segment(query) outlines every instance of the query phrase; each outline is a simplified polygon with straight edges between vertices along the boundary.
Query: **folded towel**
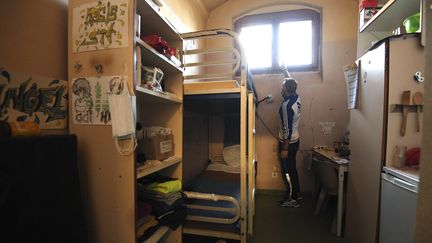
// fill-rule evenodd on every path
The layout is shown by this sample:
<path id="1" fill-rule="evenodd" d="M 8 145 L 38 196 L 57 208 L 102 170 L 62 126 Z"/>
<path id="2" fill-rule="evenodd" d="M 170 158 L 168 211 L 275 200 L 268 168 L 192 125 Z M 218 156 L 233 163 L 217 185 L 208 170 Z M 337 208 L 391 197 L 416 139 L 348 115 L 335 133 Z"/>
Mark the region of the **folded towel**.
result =
<path id="1" fill-rule="evenodd" d="M 160 183 L 156 182 L 145 185 L 144 184 L 144 189 L 146 190 L 150 190 L 158 192 L 165 193 L 177 192 L 181 191 L 182 185 L 181 181 L 179 180 L 171 180 L 173 181 L 168 181 Z"/>

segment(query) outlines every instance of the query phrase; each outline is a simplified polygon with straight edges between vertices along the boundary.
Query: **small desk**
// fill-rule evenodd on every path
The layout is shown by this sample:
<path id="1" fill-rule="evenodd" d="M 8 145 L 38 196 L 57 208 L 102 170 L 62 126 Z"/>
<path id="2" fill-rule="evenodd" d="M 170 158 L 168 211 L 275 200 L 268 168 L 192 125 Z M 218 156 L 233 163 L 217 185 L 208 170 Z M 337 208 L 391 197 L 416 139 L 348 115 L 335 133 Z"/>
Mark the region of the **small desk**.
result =
<path id="1" fill-rule="evenodd" d="M 328 148 L 318 149 L 314 148 L 313 150 L 312 159 L 316 158 L 323 162 L 325 162 L 329 164 L 333 167 L 337 169 L 338 173 L 338 194 L 337 217 L 337 236 L 340 237 L 342 233 L 342 220 L 344 201 L 344 186 L 345 174 L 348 170 L 349 160 L 346 162 L 340 161 L 343 159 L 335 152 L 333 148 Z"/>

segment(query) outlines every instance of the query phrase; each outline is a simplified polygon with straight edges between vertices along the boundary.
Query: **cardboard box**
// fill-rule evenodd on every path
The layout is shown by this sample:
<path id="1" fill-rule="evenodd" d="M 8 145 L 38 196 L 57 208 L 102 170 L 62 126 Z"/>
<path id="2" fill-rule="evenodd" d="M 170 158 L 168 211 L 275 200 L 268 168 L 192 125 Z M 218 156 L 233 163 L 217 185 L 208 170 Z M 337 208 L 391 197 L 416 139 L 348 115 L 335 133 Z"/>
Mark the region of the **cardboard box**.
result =
<path id="1" fill-rule="evenodd" d="M 359 15 L 360 17 L 359 24 L 359 28 L 360 28 L 368 22 L 380 9 L 380 7 L 375 7 L 377 8 L 365 8 L 361 10 Z"/>
<path id="2" fill-rule="evenodd" d="M 143 139 L 142 141 L 143 151 L 147 160 L 164 160 L 174 155 L 174 148 L 173 135 L 158 135 L 149 139 Z"/>

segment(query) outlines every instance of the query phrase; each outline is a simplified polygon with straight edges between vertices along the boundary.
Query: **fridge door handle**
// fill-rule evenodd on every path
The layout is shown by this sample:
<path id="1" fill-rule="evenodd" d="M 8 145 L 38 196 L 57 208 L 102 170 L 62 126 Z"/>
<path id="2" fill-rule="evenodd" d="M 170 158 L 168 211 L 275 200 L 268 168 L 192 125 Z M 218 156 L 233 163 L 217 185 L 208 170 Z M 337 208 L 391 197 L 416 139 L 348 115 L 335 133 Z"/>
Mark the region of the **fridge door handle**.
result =
<path id="1" fill-rule="evenodd" d="M 410 191 L 414 193 L 418 193 L 418 188 L 417 186 L 400 179 L 396 178 L 397 177 L 383 176 L 382 178 L 390 183 L 391 183 L 399 187 Z"/>

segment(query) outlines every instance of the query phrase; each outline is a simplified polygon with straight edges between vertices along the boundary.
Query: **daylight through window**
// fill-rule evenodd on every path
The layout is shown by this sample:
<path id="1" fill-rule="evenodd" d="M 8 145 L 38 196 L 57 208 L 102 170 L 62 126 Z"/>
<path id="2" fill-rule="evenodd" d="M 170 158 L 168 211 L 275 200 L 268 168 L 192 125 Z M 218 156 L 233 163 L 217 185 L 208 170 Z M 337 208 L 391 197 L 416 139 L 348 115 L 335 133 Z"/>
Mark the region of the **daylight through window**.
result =
<path id="1" fill-rule="evenodd" d="M 235 29 L 240 35 L 240 40 L 243 46 L 249 66 L 254 72 L 280 72 L 282 66 L 287 65 L 290 70 L 295 71 L 317 71 L 319 66 L 320 27 L 319 18 L 319 13 L 309 9 L 246 16 L 235 22 Z"/>

